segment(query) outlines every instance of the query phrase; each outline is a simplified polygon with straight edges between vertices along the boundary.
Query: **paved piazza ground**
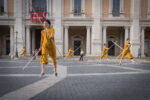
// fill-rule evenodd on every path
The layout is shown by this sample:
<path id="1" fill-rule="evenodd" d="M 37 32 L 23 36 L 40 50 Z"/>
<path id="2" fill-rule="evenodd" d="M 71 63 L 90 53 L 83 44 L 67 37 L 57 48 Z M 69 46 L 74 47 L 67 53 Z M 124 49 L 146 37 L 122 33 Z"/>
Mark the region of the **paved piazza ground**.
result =
<path id="1" fill-rule="evenodd" d="M 18 59 L 14 60 L 6 59 L 0 59 L 0 100 L 150 100 L 150 60 L 136 59 L 136 63 L 132 63 L 126 59 L 120 67 L 118 63 L 114 60 L 98 62 L 94 59 L 91 61 L 85 61 L 81 62 L 76 59 L 63 61 L 64 60 L 57 60 L 58 64 L 58 77 L 53 76 L 53 71 L 52 65 L 51 61 L 46 68 L 46 75 L 41 78 L 39 77 L 40 71 L 40 61 L 39 59 L 32 61 L 26 69 L 22 70 L 23 66 L 27 63 L 29 59 Z"/>

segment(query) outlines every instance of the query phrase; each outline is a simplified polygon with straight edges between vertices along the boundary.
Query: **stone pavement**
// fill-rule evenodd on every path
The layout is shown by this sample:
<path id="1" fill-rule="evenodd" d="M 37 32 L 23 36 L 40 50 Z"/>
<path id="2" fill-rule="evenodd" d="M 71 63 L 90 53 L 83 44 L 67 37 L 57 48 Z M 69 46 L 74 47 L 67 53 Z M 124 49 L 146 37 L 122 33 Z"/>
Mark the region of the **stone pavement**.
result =
<path id="1" fill-rule="evenodd" d="M 46 68 L 46 75 L 40 79 L 39 75 L 40 71 L 40 66 L 39 59 L 32 61 L 27 68 L 23 72 L 22 68 L 27 62 L 30 59 L 15 59 L 17 60 L 0 59 L 0 100 L 150 100 L 150 65 L 149 67 L 150 62 L 146 59 L 147 60 L 141 59 L 135 59 L 137 63 L 132 63 L 128 60 L 124 60 L 123 65 L 119 66 L 118 62 L 111 59 L 108 61 L 103 60 L 101 63 L 94 59 L 92 60 L 87 60 L 82 62 L 75 58 L 71 60 L 67 59 L 63 61 L 59 59 L 57 60 L 58 64 L 58 77 L 53 76 L 53 72 L 52 63 L 50 62 Z"/>

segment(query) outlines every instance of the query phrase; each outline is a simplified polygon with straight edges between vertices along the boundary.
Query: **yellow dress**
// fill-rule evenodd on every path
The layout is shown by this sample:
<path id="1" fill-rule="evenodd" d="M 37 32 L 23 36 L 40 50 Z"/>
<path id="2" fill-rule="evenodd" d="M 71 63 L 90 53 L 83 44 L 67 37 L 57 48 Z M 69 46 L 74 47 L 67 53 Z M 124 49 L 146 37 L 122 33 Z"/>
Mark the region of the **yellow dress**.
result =
<path id="1" fill-rule="evenodd" d="M 106 45 L 105 47 L 104 45 L 103 50 L 100 57 L 101 59 L 105 56 L 107 59 L 108 57 L 108 55 L 106 51 L 107 49 Z"/>
<path id="2" fill-rule="evenodd" d="M 56 47 L 54 43 L 54 39 L 50 40 L 49 37 L 50 36 L 54 37 L 54 29 L 52 28 L 48 30 L 48 32 L 45 31 L 47 30 L 42 30 L 41 32 L 41 36 L 42 50 L 41 60 L 41 64 L 47 64 L 48 62 L 48 54 L 53 64 L 56 64 Z"/>
<path id="3" fill-rule="evenodd" d="M 120 59 L 123 59 L 127 54 L 127 56 L 129 59 L 133 59 L 134 58 L 130 52 L 130 48 L 128 43 L 126 42 L 124 46 L 124 49 L 122 55 Z"/>
<path id="4" fill-rule="evenodd" d="M 69 49 L 68 54 L 67 53 L 66 58 L 70 56 L 73 57 L 72 54 L 72 49 Z"/>
<path id="5" fill-rule="evenodd" d="M 23 48 L 20 54 L 21 57 L 22 55 L 26 56 L 26 50 L 27 49 Z"/>

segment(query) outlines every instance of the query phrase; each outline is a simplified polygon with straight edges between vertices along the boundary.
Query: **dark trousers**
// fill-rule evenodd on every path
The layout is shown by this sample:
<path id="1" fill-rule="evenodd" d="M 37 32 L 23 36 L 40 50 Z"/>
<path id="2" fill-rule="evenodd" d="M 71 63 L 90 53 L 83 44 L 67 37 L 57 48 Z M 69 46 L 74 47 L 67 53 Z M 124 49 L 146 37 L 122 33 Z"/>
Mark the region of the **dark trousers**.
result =
<path id="1" fill-rule="evenodd" d="M 81 54 L 79 61 L 83 61 L 83 58 L 84 54 Z"/>
<path id="2" fill-rule="evenodd" d="M 138 58 L 141 58 L 141 54 L 138 54 Z"/>

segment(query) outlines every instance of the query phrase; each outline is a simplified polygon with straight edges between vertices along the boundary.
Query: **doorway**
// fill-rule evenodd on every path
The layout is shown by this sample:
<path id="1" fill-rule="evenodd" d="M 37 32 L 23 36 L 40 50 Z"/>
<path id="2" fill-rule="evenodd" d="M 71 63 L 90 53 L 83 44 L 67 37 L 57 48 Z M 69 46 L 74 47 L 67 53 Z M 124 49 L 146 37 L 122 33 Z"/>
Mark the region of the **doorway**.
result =
<path id="1" fill-rule="evenodd" d="M 7 56 L 10 52 L 10 40 L 6 40 L 6 54 Z"/>
<path id="2" fill-rule="evenodd" d="M 113 42 L 112 41 L 108 41 L 108 48 L 110 48 L 108 51 L 108 55 L 115 56 L 115 46 Z"/>
<path id="3" fill-rule="evenodd" d="M 74 55 L 78 55 L 76 56 L 80 55 L 81 47 L 81 40 L 74 40 L 74 44 L 73 42 L 74 48 Z"/>

